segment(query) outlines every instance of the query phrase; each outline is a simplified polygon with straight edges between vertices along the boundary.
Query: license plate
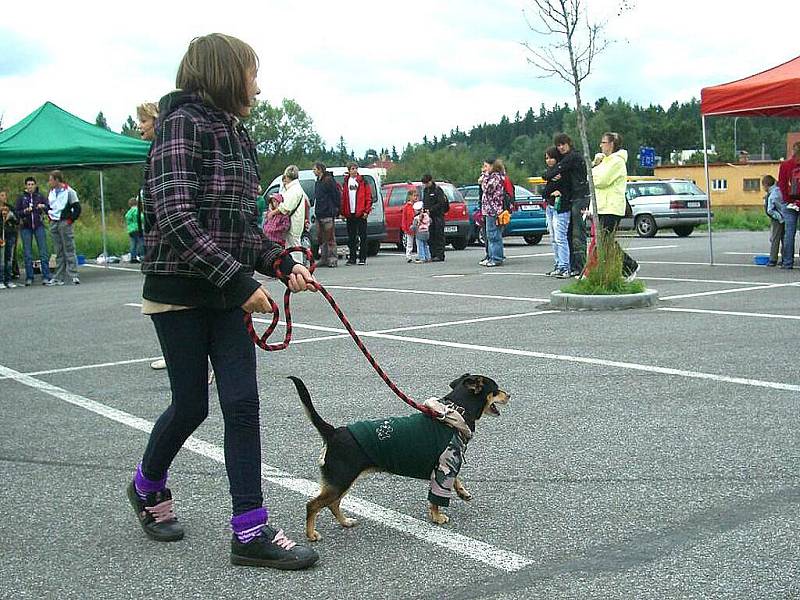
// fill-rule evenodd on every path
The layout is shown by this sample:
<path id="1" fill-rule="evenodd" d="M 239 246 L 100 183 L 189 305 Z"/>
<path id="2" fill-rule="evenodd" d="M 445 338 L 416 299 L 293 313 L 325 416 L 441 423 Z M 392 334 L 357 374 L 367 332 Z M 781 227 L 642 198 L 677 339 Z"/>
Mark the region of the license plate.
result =
<path id="1" fill-rule="evenodd" d="M 534 204 L 531 204 L 527 205 L 523 205 L 519 208 L 523 211 L 532 211 L 541 210 L 541 206 Z"/>
<path id="2" fill-rule="evenodd" d="M 444 229 L 445 233 L 457 233 L 458 229 L 458 227 L 456 226 L 446 226 Z"/>
<path id="3" fill-rule="evenodd" d="M 690 208 L 699 208 L 701 205 L 701 203 L 699 202 L 687 202 L 687 207 Z"/>

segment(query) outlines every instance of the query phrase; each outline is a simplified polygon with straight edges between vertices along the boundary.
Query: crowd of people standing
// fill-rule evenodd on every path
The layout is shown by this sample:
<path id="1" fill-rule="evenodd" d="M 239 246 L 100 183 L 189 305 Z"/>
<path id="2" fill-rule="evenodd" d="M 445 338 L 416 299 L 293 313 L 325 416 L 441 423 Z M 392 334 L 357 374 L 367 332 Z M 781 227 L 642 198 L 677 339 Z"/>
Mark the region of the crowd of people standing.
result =
<path id="1" fill-rule="evenodd" d="M 24 273 L 24 286 L 32 286 L 35 276 L 33 245 L 35 241 L 42 284 L 48 286 L 62 286 L 69 280 L 75 285 L 80 284 L 77 268 L 77 259 L 74 242 L 73 223 L 81 215 L 81 205 L 76 191 L 67 184 L 63 173 L 59 169 L 49 172 L 48 181 L 49 192 L 47 196 L 41 193 L 35 177 L 30 176 L 25 179 L 24 189 L 13 205 L 9 202 L 7 190 L 0 191 L 0 214 L 2 218 L 2 232 L 0 236 L 0 289 L 12 289 L 18 286 L 13 281 L 17 268 L 15 262 L 17 240 L 21 240 L 23 251 Z M 48 230 L 53 244 L 56 261 L 55 273 L 51 273 L 47 236 Z"/>

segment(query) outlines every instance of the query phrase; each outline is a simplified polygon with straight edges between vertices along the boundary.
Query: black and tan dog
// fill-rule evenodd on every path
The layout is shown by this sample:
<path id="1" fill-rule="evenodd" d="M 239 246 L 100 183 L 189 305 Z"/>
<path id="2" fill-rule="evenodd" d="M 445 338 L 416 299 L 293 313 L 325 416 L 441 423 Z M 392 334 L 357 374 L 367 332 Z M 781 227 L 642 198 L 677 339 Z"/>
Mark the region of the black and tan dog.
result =
<path id="1" fill-rule="evenodd" d="M 465 501 L 472 497 L 457 477 L 466 445 L 475 429 L 476 422 L 483 415 L 500 416 L 499 406 L 509 403 L 510 394 L 500 390 L 495 381 L 485 376 L 465 374 L 450 383 L 451 393 L 433 402 L 447 409 L 450 425 L 421 413 L 410 416 L 358 422 L 335 429 L 316 412 L 307 388 L 299 378 L 291 377 L 310 420 L 326 443 L 320 458 L 321 479 L 319 495 L 307 502 L 306 534 L 309 540 L 316 541 L 322 537 L 315 528 L 317 514 L 327 506 L 341 526 L 352 527 L 357 521 L 344 515 L 340 507 L 341 500 L 359 476 L 366 472 L 387 472 L 423 479 L 430 479 L 429 516 L 434 523 L 443 524 L 450 520 L 439 508 L 448 505 L 452 489 Z"/>

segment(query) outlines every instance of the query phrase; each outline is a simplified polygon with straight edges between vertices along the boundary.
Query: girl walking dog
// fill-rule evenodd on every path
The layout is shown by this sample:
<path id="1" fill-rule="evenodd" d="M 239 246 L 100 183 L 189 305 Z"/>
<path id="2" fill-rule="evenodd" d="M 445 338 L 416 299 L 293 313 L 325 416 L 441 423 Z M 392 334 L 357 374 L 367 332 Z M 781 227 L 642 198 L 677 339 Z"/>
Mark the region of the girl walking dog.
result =
<path id="1" fill-rule="evenodd" d="M 270 313 L 269 295 L 253 277 L 254 270 L 273 277 L 281 246 L 267 239 L 258 225 L 256 201 L 259 180 L 255 148 L 240 120 L 248 115 L 259 91 L 256 80 L 258 59 L 251 47 L 238 39 L 217 33 L 193 39 L 177 71 L 176 90 L 161 99 L 156 135 L 145 170 L 144 224 L 147 253 L 141 268 L 145 275 L 142 312 L 151 316 L 166 361 L 172 394 L 171 404 L 156 421 L 141 460 L 128 487 L 128 498 L 145 533 L 152 539 L 165 542 L 179 540 L 184 536 L 167 482 L 169 468 L 180 448 L 208 414 L 207 370 L 209 357 L 215 371 L 225 430 L 224 451 L 232 503 L 231 563 L 293 570 L 308 567 L 319 559 L 315 551 L 291 540 L 271 521 L 263 500 L 261 481 L 261 446 L 255 348 L 243 321 L 244 313 Z M 308 269 L 287 255 L 281 259 L 280 272 L 289 274 L 284 282 L 293 293 L 314 288 L 314 280 Z"/>

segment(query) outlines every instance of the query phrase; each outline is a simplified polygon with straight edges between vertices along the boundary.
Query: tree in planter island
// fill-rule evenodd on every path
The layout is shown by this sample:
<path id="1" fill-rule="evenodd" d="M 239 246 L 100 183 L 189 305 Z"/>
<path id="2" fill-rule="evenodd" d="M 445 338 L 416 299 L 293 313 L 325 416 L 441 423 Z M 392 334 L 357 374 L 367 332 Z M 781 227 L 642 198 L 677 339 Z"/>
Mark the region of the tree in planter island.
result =
<path id="1" fill-rule="evenodd" d="M 540 77 L 559 77 L 571 86 L 574 93 L 578 128 L 583 148 L 583 156 L 586 167 L 590 196 L 591 213 L 595 232 L 600 232 L 595 188 L 592 173 L 593 162 L 588 153 L 589 147 L 586 118 L 581 96 L 581 84 L 590 74 L 595 57 L 608 47 L 609 43 L 603 36 L 604 23 L 590 23 L 582 0 L 531 0 L 537 12 L 539 25 L 535 26 L 528 18 L 529 29 L 546 39 L 539 47 L 525 41 L 523 45 L 529 52 L 528 62 L 542 73 Z M 612 260 L 610 265 L 606 260 L 596 260 L 596 268 L 588 270 L 608 270 L 608 274 L 597 274 L 596 283 L 611 283 L 611 279 L 618 278 L 622 283 L 621 264 L 618 270 Z M 595 250 L 598 259 L 604 258 L 611 259 L 617 251 L 610 248 L 606 236 L 599 236 Z M 633 8 L 633 0 L 621 0 L 618 9 L 618 15 Z"/>

